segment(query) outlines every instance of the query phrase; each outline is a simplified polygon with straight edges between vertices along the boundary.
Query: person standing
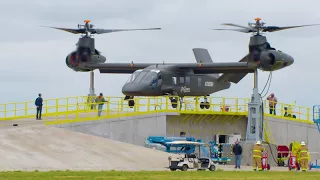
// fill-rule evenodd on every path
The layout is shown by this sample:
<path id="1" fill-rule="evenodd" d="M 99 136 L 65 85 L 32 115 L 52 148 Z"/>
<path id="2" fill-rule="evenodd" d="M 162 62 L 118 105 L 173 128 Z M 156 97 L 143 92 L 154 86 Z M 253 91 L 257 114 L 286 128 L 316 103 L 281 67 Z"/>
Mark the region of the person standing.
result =
<path id="1" fill-rule="evenodd" d="M 262 153 L 264 150 L 265 149 L 261 146 L 261 142 L 259 140 L 258 142 L 257 140 L 256 145 L 253 146 L 253 169 L 255 172 L 258 165 L 258 170 L 261 171 L 262 171 Z"/>
<path id="2" fill-rule="evenodd" d="M 107 102 L 104 98 L 102 93 L 100 93 L 100 94 L 96 99 L 95 101 L 98 105 L 98 114 L 99 118 L 101 115 L 102 109 L 105 101 L 106 102 Z"/>
<path id="3" fill-rule="evenodd" d="M 269 106 L 270 114 L 272 114 L 276 115 L 276 109 L 277 99 L 274 95 L 274 93 L 271 93 L 267 98 L 267 99 L 269 102 Z"/>
<path id="4" fill-rule="evenodd" d="M 38 96 L 38 98 L 36 98 L 35 103 L 35 105 L 37 108 L 36 120 L 41 120 L 42 111 L 43 101 L 41 93 L 39 93 Z"/>
<path id="5" fill-rule="evenodd" d="M 307 170 L 308 166 L 308 149 L 304 141 L 302 141 L 301 144 L 301 146 L 299 150 L 300 162 L 301 169 L 304 173 Z"/>
<path id="6" fill-rule="evenodd" d="M 233 152 L 235 156 L 235 168 L 239 168 L 240 169 L 241 162 L 242 150 L 241 144 L 240 146 L 238 141 L 238 139 L 235 143 L 235 145 L 233 147 Z"/>

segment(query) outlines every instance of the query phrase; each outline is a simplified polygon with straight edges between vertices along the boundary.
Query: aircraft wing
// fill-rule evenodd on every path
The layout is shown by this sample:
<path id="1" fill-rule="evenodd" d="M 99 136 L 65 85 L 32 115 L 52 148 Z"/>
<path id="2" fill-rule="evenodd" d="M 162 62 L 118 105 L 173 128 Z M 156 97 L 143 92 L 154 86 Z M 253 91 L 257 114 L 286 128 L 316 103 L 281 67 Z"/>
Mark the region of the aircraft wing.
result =
<path id="1" fill-rule="evenodd" d="M 193 70 L 195 74 L 203 74 L 226 73 L 250 73 L 254 72 L 255 66 L 255 65 L 250 63 L 244 62 L 230 62 L 228 63 L 203 63 L 205 64 L 197 63 L 109 63 L 93 64 L 89 64 L 85 65 L 85 68 L 94 69 L 99 69 L 100 73 L 111 73 L 130 74 L 139 69 L 143 69 L 150 66 L 154 65 L 163 66 L 173 66 L 183 70 Z"/>

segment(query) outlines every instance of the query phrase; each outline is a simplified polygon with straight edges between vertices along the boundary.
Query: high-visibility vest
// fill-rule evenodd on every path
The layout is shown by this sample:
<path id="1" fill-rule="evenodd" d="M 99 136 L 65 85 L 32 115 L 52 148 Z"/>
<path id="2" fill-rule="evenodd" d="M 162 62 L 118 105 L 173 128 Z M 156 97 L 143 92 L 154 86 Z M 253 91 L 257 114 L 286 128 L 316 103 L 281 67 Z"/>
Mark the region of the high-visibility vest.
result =
<path id="1" fill-rule="evenodd" d="M 255 157 L 260 158 L 262 158 L 263 147 L 260 145 L 254 145 L 253 150 L 253 155 L 254 159 Z"/>
<path id="2" fill-rule="evenodd" d="M 301 147 L 299 150 L 300 159 L 308 159 L 308 148 L 304 145 L 302 146 Z"/>

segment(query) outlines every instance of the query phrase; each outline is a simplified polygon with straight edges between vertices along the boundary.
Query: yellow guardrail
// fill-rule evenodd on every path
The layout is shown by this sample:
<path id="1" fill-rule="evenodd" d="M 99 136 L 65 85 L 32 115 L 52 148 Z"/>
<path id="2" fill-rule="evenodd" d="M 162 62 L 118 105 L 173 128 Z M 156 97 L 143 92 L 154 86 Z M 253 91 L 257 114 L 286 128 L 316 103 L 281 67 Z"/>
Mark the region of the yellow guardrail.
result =
<path id="1" fill-rule="evenodd" d="M 236 98 L 214 97 L 208 97 L 210 108 L 200 108 L 200 103 L 204 101 L 202 97 L 184 97 L 182 105 L 178 100 L 176 108 L 173 108 L 170 100 L 168 96 L 152 97 L 135 97 L 135 103 L 134 107 L 128 107 L 128 100 L 126 100 L 122 97 L 109 97 L 105 96 L 106 103 L 104 103 L 101 112 L 101 116 L 97 118 L 98 112 L 98 104 L 94 103 L 91 103 L 88 96 L 80 96 L 76 97 L 73 97 L 50 99 L 43 100 L 42 119 L 47 120 L 56 120 L 68 122 L 72 121 L 73 122 L 89 120 L 93 120 L 137 115 L 149 114 L 159 112 L 174 112 L 182 114 L 210 114 L 233 115 L 241 115 L 246 116 L 248 107 L 249 98 Z M 264 101 L 264 110 L 265 116 L 272 116 L 289 120 L 311 123 L 313 123 L 311 114 L 312 109 L 311 108 L 282 103 L 278 103 L 276 106 L 276 115 L 269 114 L 269 105 L 268 101 Z M 10 120 L 28 118 L 35 118 L 36 114 L 36 107 L 33 100 L 26 102 L 18 102 L 14 103 L 0 104 L 0 120 Z M 284 107 L 288 107 L 288 112 L 291 116 L 284 117 L 285 112 Z"/>

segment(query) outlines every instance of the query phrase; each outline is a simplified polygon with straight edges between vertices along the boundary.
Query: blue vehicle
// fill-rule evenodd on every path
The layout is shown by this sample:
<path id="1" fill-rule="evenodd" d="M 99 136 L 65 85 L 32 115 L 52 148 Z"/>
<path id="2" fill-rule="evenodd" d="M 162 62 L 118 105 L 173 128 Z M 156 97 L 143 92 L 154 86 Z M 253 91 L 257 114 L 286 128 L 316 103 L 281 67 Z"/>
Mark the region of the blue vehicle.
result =
<path id="1" fill-rule="evenodd" d="M 179 141 L 184 141 L 199 142 L 203 143 L 204 142 L 200 139 L 196 140 L 195 138 L 191 137 L 173 137 L 153 136 L 149 136 L 146 141 L 145 146 L 149 148 L 153 148 L 164 151 L 169 153 L 173 153 L 177 154 L 181 153 L 189 155 L 194 154 L 196 150 L 196 146 L 192 144 L 173 144 L 170 142 Z M 222 157 L 223 152 L 221 147 L 222 146 L 215 143 L 217 142 L 213 141 L 208 143 L 209 148 L 206 146 L 200 146 L 200 150 L 203 156 L 210 158 L 214 163 L 225 164 L 230 161 L 231 161 L 231 158 L 226 157 Z"/>

